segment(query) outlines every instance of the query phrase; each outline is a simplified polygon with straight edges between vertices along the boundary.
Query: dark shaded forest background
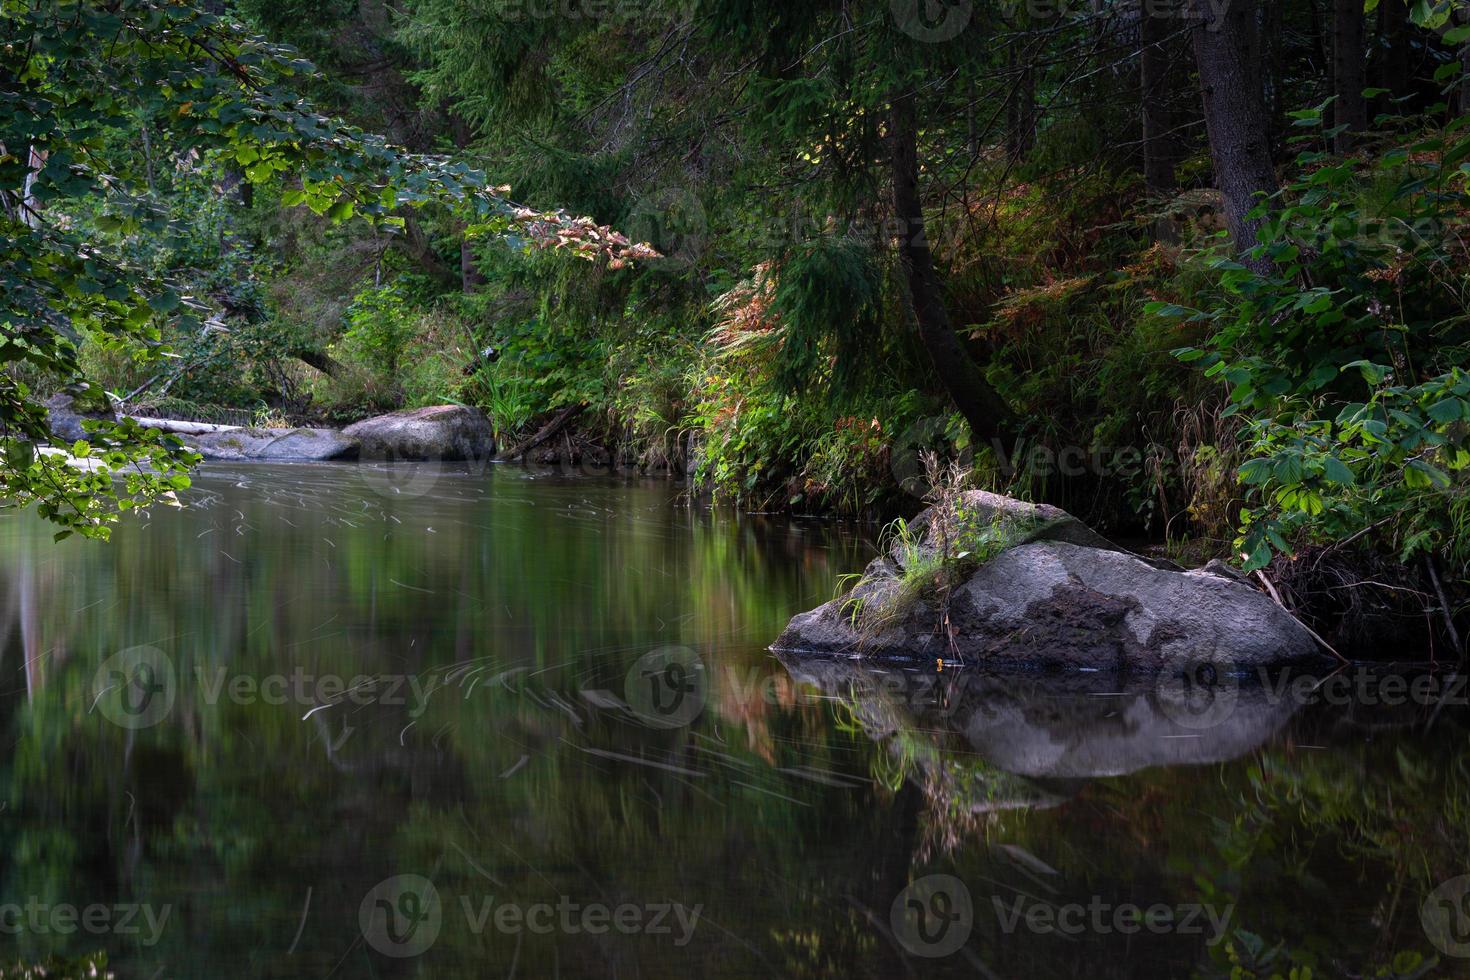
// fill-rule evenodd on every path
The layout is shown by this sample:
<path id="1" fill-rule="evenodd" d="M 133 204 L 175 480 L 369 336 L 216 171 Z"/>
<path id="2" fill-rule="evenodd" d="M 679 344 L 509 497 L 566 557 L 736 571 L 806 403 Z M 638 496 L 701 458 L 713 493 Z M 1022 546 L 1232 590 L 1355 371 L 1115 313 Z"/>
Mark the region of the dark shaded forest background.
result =
<path id="1" fill-rule="evenodd" d="M 148 340 L 177 354 L 162 368 L 120 344 L 79 342 L 77 375 L 142 414 L 264 424 L 341 423 L 400 407 L 456 401 L 485 409 L 505 446 L 562 417 L 571 423 L 538 458 L 690 472 L 700 489 L 748 508 L 874 517 L 917 508 L 915 448 L 961 454 L 989 487 L 1058 504 L 1117 534 L 1149 536 L 1192 558 L 1226 553 L 1257 569 L 1278 555 L 1345 543 L 1459 579 L 1468 563 L 1465 238 L 1469 26 L 1461 4 L 1370 0 L 1084 2 L 612 0 L 219 0 L 192 8 L 296 49 L 313 63 L 289 81 L 317 109 L 416 154 L 438 154 L 490 174 L 526 212 L 559 208 L 653 245 L 659 258 L 597 262 L 486 230 L 453 206 L 384 206 L 392 221 L 348 221 L 352 207 L 302 207 L 306 187 L 239 138 L 224 152 L 169 141 L 182 94 L 143 97 L 101 142 L 170 221 L 168 235 L 109 223 L 104 195 L 46 204 L 86 239 L 106 240 L 204 304 L 201 314 Z"/>

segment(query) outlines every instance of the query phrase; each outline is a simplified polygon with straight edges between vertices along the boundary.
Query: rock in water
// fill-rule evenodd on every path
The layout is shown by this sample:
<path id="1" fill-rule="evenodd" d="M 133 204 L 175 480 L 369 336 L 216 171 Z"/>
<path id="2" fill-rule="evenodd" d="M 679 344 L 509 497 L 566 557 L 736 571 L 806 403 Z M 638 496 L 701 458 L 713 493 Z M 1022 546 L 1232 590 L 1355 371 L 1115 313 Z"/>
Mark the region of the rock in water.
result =
<path id="1" fill-rule="evenodd" d="M 115 416 L 111 412 L 87 411 L 77 404 L 73 396 L 66 394 L 57 394 L 43 402 L 48 414 L 48 425 L 52 433 L 58 438 L 69 443 L 89 439 L 89 435 L 82 427 L 82 421 L 86 419 L 115 420 Z"/>
<path id="2" fill-rule="evenodd" d="M 937 596 L 905 582 L 904 558 L 933 552 L 932 508 L 910 525 L 927 533 L 920 548 L 897 549 L 873 562 L 854 593 L 794 618 L 773 646 L 777 651 L 925 659 L 957 659 L 967 663 L 1043 669 L 1159 670 L 1191 659 L 1241 668 L 1316 659 L 1321 655 L 1311 634 L 1272 600 L 1234 576 L 1209 568 L 1188 572 L 1148 562 L 1107 542 L 1061 511 L 1047 507 L 1027 516 L 1031 529 L 1016 545 L 980 565 L 949 590 L 944 610 Z M 1017 502 L 986 494 L 962 498 L 961 504 L 1002 519 L 1017 515 Z"/>
<path id="3" fill-rule="evenodd" d="M 419 461 L 460 461 L 490 459 L 495 453 L 494 433 L 489 421 L 480 410 L 461 406 L 449 405 L 406 410 L 361 421 L 343 430 L 343 434 L 358 441 L 363 459 Z"/>
<path id="4" fill-rule="evenodd" d="M 220 431 L 179 435 L 185 444 L 209 460 L 246 460 L 284 462 L 297 461 L 323 461 L 353 459 L 359 454 L 357 441 L 334 429 L 273 429 L 227 428 Z"/>

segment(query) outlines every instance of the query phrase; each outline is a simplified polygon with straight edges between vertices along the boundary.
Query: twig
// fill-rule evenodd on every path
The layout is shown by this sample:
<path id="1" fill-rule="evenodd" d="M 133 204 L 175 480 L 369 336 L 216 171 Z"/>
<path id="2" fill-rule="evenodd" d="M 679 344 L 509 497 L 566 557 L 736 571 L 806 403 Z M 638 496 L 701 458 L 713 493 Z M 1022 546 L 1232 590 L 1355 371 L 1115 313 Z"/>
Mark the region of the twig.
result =
<path id="1" fill-rule="evenodd" d="M 1458 656 L 1463 659 L 1465 655 L 1465 648 L 1454 623 L 1450 606 L 1432 555 L 1426 557 L 1426 565 L 1440 605 L 1440 611 L 1448 631 L 1452 643 Z"/>
<path id="2" fill-rule="evenodd" d="M 1334 543 L 1323 550 L 1317 557 L 1313 564 L 1314 572 L 1323 558 L 1334 551 L 1342 549 L 1360 538 L 1392 520 L 1399 515 L 1391 515 L 1368 526 L 1358 531 L 1342 541 Z"/>
<path id="3" fill-rule="evenodd" d="M 1285 605 L 1276 589 L 1261 569 L 1254 573 L 1278 605 L 1289 616 L 1294 620 L 1318 643 L 1326 650 L 1344 664 L 1351 662 L 1339 652 L 1313 629 L 1308 626 Z"/>
<path id="4" fill-rule="evenodd" d="M 1276 588 L 1265 575 L 1262 570 L 1257 570 L 1255 574 L 1278 605 L 1290 612 Z"/>
<path id="5" fill-rule="evenodd" d="M 507 461 L 523 457 L 531 451 L 558 434 L 569 421 L 583 410 L 584 406 L 579 404 L 566 408 L 535 435 L 496 457 L 496 461 Z"/>

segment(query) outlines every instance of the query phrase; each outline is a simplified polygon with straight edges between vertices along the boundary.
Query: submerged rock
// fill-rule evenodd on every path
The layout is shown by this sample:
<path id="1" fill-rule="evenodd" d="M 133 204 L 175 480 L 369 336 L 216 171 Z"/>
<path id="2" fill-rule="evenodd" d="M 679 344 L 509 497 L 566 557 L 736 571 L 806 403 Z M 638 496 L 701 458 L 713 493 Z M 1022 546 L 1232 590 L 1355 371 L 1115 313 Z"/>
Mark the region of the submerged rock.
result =
<path id="1" fill-rule="evenodd" d="M 1056 508 L 1039 508 L 987 494 L 962 497 L 965 517 L 978 510 L 981 520 L 1023 520 L 1014 536 L 1017 544 L 981 564 L 946 591 L 943 602 L 923 580 L 927 571 L 916 564 L 938 550 L 932 508 L 910 525 L 924 534 L 918 543 L 895 548 L 872 563 L 854 593 L 794 618 L 772 647 L 777 651 L 911 658 L 1046 669 L 1157 670 L 1188 658 L 1244 668 L 1319 658 L 1313 636 L 1274 602 L 1233 575 L 1211 567 L 1190 572 L 1149 562 L 1120 549 Z"/>
<path id="2" fill-rule="evenodd" d="M 359 442 L 362 457 L 368 459 L 418 461 L 462 461 L 488 459 L 494 455 L 495 445 L 493 429 L 487 417 L 477 409 L 453 405 L 406 410 L 361 421 L 343 430 L 344 435 Z"/>
<path id="3" fill-rule="evenodd" d="M 293 461 L 329 461 L 355 458 L 358 453 L 358 443 L 337 430 L 308 428 L 288 429 L 222 428 L 218 431 L 203 432 L 180 435 L 185 444 L 209 460 L 246 460 L 286 462 Z"/>

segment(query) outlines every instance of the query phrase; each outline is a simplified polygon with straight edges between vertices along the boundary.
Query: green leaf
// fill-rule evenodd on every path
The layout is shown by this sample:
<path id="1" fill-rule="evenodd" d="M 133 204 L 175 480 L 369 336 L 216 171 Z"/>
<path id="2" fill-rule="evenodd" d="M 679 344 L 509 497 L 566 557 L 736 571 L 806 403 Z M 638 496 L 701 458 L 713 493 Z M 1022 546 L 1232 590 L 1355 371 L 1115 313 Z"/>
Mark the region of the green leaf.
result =
<path id="1" fill-rule="evenodd" d="M 181 300 L 177 293 L 170 290 L 148 298 L 148 306 L 156 312 L 162 314 L 167 314 L 179 307 Z"/>
<path id="2" fill-rule="evenodd" d="M 1323 478 L 1330 483 L 1347 486 L 1355 483 L 1356 479 L 1351 469 L 1335 456 L 1329 456 L 1322 459 Z"/>
<path id="3" fill-rule="evenodd" d="M 1428 409 L 1427 413 L 1431 419 L 1442 424 L 1447 424 L 1458 421 L 1466 416 L 1467 403 L 1458 398 L 1450 397 L 1435 404 Z"/>
<path id="4" fill-rule="evenodd" d="M 1247 574 L 1263 569 L 1270 564 L 1273 554 L 1269 544 L 1263 539 L 1258 542 L 1253 549 L 1249 550 L 1245 555 L 1243 569 Z"/>
<path id="5" fill-rule="evenodd" d="M 1260 485 L 1268 481 L 1272 475 L 1272 469 L 1270 461 L 1266 459 L 1254 459 L 1245 463 L 1240 469 L 1239 473 L 1241 481 L 1248 485 Z"/>
<path id="6" fill-rule="evenodd" d="M 1405 481 L 1408 486 L 1415 489 L 1445 488 L 1451 484 L 1451 478 L 1445 473 L 1436 467 L 1421 460 L 1411 460 L 1405 470 Z"/>

